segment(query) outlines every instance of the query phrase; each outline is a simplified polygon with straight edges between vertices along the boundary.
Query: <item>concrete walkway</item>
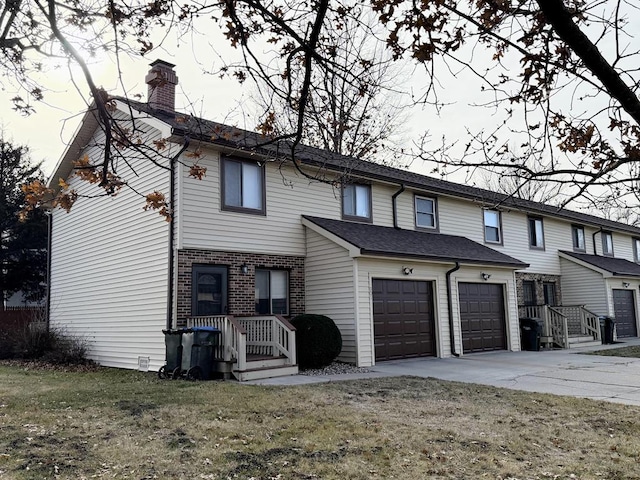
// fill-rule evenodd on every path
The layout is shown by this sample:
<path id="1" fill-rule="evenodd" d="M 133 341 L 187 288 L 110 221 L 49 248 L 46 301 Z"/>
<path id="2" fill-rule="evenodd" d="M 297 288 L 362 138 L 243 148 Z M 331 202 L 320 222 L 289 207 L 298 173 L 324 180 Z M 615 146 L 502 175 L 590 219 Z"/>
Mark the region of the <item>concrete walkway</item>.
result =
<path id="1" fill-rule="evenodd" d="M 432 358 L 401 360 L 382 362 L 371 368 L 369 373 L 317 376 L 300 375 L 246 382 L 250 384 L 275 385 L 297 385 L 324 382 L 405 375 L 423 377 L 431 377 L 445 380 L 488 385 L 526 391 L 581 397 L 640 406 L 640 359 L 579 354 L 583 352 L 640 344 L 640 339 L 634 339 L 612 345 L 564 350 L 533 352 L 502 352 L 467 355 L 463 357 L 442 359 Z"/>

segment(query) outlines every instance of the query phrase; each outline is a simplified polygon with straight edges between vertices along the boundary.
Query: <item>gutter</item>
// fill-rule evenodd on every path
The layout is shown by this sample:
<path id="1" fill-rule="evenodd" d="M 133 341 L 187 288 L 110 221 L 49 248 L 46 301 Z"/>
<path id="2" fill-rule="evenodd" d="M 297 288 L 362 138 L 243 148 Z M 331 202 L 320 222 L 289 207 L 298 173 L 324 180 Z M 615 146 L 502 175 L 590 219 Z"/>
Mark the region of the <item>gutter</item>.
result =
<path id="1" fill-rule="evenodd" d="M 176 210 L 175 207 L 176 203 L 175 194 L 175 165 L 177 160 L 189 146 L 190 142 L 190 138 L 185 134 L 183 146 L 170 160 L 170 198 L 171 218 L 169 224 L 168 259 L 168 285 L 166 327 L 167 331 L 173 327 L 173 310 L 174 288 L 174 274 L 175 270 L 174 247 L 175 217 Z"/>
<path id="2" fill-rule="evenodd" d="M 593 251 L 593 253 L 596 257 L 597 255 L 597 251 L 596 247 L 595 238 L 598 233 L 602 233 L 604 229 L 602 228 L 604 227 L 600 227 L 599 230 L 595 231 L 592 235 Z"/>
<path id="3" fill-rule="evenodd" d="M 395 193 L 393 194 L 392 199 L 393 225 L 395 229 L 399 230 L 400 228 L 398 224 L 397 213 L 397 197 L 402 193 L 405 191 L 405 187 L 404 183 L 400 185 L 400 189 Z"/>
<path id="4" fill-rule="evenodd" d="M 453 268 L 446 272 L 446 285 L 448 308 L 448 313 L 450 336 L 450 344 L 451 354 L 456 357 L 460 357 L 460 354 L 455 351 L 455 339 L 453 325 L 452 299 L 451 286 L 451 279 L 450 281 L 451 274 L 455 272 L 461 268 L 459 262 L 455 262 L 455 266 Z"/>

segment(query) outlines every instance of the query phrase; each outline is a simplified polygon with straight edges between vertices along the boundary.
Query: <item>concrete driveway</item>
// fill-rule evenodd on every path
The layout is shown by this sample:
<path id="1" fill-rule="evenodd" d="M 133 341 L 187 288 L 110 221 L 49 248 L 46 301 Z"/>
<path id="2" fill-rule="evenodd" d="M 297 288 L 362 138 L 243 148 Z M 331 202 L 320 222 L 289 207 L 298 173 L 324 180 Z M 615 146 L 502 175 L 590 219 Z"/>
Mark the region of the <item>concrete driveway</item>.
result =
<path id="1" fill-rule="evenodd" d="M 629 345 L 640 345 L 640 340 L 635 338 L 615 345 L 540 352 L 502 352 L 467 355 L 463 357 L 442 359 L 432 358 L 401 360 L 382 362 L 371 368 L 369 373 L 317 376 L 312 377 L 300 375 L 263 380 L 249 383 L 279 385 L 290 385 L 377 377 L 406 375 L 488 385 L 526 391 L 581 397 L 640 406 L 640 359 L 586 355 L 579 353 L 607 348 L 617 348 Z"/>

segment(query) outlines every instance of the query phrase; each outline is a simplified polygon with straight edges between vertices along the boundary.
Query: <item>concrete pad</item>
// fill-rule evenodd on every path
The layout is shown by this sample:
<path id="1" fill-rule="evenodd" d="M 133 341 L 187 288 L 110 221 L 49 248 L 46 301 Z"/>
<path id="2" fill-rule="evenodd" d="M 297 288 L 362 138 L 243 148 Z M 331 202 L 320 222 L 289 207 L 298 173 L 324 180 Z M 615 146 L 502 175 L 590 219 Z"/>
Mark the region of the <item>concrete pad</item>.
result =
<path id="1" fill-rule="evenodd" d="M 487 385 L 525 391 L 587 398 L 631 405 L 640 405 L 640 359 L 586 355 L 580 353 L 596 350 L 634 345 L 640 345 L 640 339 L 635 338 L 616 345 L 565 350 L 532 352 L 496 352 L 466 355 L 456 358 L 423 358 L 382 362 L 370 368 L 370 373 L 315 376 L 300 375 L 255 381 L 247 384 L 274 385 L 293 385 L 394 376 L 413 376 Z"/>

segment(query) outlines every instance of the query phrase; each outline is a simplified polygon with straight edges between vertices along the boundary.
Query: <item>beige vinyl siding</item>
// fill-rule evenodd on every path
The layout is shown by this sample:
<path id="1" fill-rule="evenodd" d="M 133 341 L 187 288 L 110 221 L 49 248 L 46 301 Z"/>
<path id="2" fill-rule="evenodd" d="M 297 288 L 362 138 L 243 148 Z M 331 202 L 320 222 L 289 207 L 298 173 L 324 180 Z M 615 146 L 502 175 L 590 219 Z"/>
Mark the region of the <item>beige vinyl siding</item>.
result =
<path id="1" fill-rule="evenodd" d="M 561 285 L 562 289 L 563 305 L 585 305 L 587 309 L 599 315 L 607 315 L 609 310 L 605 283 L 602 274 L 568 260 L 561 258 L 560 260 L 562 272 Z"/>
<path id="2" fill-rule="evenodd" d="M 207 169 L 206 175 L 201 181 L 187 176 L 188 168 L 183 166 L 183 194 L 181 198 L 183 215 L 181 248 L 201 248 L 228 251 L 250 252 L 270 254 L 305 255 L 304 231 L 300 221 L 301 214 L 337 219 L 341 218 L 341 203 L 340 190 L 323 183 L 306 179 L 289 167 L 273 162 L 266 162 L 266 216 L 226 211 L 221 209 L 220 172 L 217 153 L 210 151 L 198 163 Z"/>
<path id="3" fill-rule="evenodd" d="M 165 351 L 162 330 L 166 323 L 168 223 L 154 211 L 143 211 L 144 199 L 126 187 L 115 197 L 79 198 L 69 214 L 57 208 L 53 212 L 53 236 L 51 256 L 51 324 L 71 335 L 79 336 L 89 341 L 90 357 L 103 365 L 134 369 L 138 367 L 138 356 L 150 358 L 150 369 L 156 370 L 164 364 Z M 168 172 L 148 162 L 133 161 L 136 175 L 121 161 L 118 172 L 142 195 L 158 189 L 168 194 Z M 82 194 L 102 193 L 98 188 L 72 177 L 68 182 Z M 100 159 L 100 149 L 92 148 L 87 151 L 91 159 Z M 100 144 L 104 139 L 99 135 L 91 144 Z M 154 130 L 149 135 L 159 136 L 159 132 Z"/>
<path id="4" fill-rule="evenodd" d="M 343 347 L 339 358 L 343 361 L 353 363 L 358 363 L 357 333 L 355 327 L 356 311 L 353 276 L 354 262 L 346 250 L 320 235 L 307 227 L 306 231 L 307 241 L 307 255 L 305 261 L 305 308 L 307 313 L 325 315 L 333 319 L 340 330 L 342 335 Z"/>

